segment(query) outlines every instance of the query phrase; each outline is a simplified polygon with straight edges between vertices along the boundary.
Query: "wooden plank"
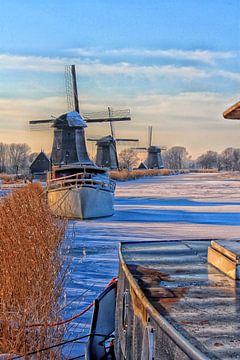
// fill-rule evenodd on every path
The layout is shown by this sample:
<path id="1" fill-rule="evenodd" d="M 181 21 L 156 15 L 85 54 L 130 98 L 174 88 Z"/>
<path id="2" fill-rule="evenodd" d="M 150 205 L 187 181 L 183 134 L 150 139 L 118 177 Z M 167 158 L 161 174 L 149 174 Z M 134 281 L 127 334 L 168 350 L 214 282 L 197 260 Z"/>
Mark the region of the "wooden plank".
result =
<path id="1" fill-rule="evenodd" d="M 209 263 L 217 268 L 231 278 L 236 280 L 237 278 L 237 266 L 236 262 L 233 261 L 224 255 L 214 249 L 210 247 L 208 249 L 208 261 Z"/>
<path id="2" fill-rule="evenodd" d="M 224 111 L 223 116 L 224 118 L 229 119 L 240 119 L 240 102 L 237 102 L 237 103 L 231 106 L 231 107 Z"/>
<path id="3" fill-rule="evenodd" d="M 215 240 L 211 241 L 211 247 L 213 248 L 233 261 L 239 263 L 240 255 L 240 240 Z"/>

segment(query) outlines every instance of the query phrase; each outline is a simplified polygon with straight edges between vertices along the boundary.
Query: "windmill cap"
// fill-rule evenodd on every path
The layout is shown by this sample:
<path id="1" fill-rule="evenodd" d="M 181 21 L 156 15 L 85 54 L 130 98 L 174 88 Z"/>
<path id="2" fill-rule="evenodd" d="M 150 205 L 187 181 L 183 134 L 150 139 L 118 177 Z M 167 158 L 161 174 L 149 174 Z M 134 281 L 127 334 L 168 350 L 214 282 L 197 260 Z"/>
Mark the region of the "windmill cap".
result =
<path id="1" fill-rule="evenodd" d="M 102 145 L 107 144 L 115 142 L 114 141 L 113 137 L 110 135 L 103 137 L 97 140 L 97 144 Z"/>
<path id="2" fill-rule="evenodd" d="M 147 149 L 151 152 L 160 152 L 161 150 L 162 149 L 158 146 L 151 146 Z"/>
<path id="3" fill-rule="evenodd" d="M 81 115 L 76 111 L 71 111 L 73 112 L 70 112 L 63 114 L 56 119 L 54 123 L 54 127 L 63 127 L 67 126 L 72 127 L 84 128 L 88 126 L 87 125 L 85 121 Z"/>

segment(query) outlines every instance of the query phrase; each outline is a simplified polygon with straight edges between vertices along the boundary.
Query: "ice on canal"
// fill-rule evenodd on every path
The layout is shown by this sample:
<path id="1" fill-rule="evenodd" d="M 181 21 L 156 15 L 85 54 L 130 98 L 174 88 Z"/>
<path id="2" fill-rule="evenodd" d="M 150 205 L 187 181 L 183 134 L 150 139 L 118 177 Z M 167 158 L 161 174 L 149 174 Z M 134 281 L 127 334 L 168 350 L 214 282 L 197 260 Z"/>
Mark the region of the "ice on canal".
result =
<path id="1" fill-rule="evenodd" d="M 133 181 L 121 182 L 117 184 L 115 204 L 115 214 L 111 217 L 93 220 L 69 222 L 68 232 L 70 247 L 68 256 L 71 260 L 71 267 L 65 289 L 65 299 L 68 306 L 63 317 L 67 318 L 78 313 L 93 301 L 106 285 L 118 272 L 118 245 L 120 241 L 130 241 L 197 238 L 201 239 L 224 238 L 240 238 L 240 178 L 233 178 L 227 174 L 192 174 L 172 176 L 161 176 L 141 179 Z M 91 311 L 72 322 L 67 331 L 67 338 L 71 339 L 88 333 L 91 319 Z M 65 355 L 77 356 L 84 353 L 84 344 L 78 343 L 65 349 Z"/>

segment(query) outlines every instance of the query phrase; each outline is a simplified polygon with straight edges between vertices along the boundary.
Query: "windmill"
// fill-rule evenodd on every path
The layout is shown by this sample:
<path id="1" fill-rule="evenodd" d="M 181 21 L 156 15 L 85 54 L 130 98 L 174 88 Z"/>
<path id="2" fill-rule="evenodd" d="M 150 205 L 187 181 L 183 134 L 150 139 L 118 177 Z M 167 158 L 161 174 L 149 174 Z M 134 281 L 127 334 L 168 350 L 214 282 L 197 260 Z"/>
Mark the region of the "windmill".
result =
<path id="1" fill-rule="evenodd" d="M 97 147 L 96 164 L 99 166 L 103 167 L 107 167 L 111 169 L 119 169 L 119 164 L 117 152 L 117 143 L 134 143 L 139 141 L 138 139 L 122 138 L 117 138 L 115 137 L 114 128 L 112 122 L 112 110 L 109 106 L 108 109 L 109 120 L 111 135 L 105 136 L 101 138 L 97 139 L 98 138 L 88 138 L 87 140 L 89 141 L 96 142 Z"/>
<path id="2" fill-rule="evenodd" d="M 147 151 L 147 158 L 145 162 L 142 167 L 144 167 L 150 169 L 159 169 L 164 168 L 164 165 L 162 160 L 161 153 L 162 150 L 166 150 L 166 147 L 154 146 L 152 144 L 152 138 L 153 130 L 152 126 L 149 126 L 148 129 L 148 147 L 144 147 L 134 148 L 137 150 L 142 150 Z M 142 165 L 141 163 L 140 167 Z"/>
<path id="3" fill-rule="evenodd" d="M 101 112 L 88 113 L 81 115 L 80 110 L 78 97 L 77 84 L 75 65 L 70 65 L 65 67 L 66 90 L 68 109 L 70 111 L 58 117 L 44 120 L 34 120 L 29 122 L 31 126 L 38 128 L 43 126 L 50 125 L 54 128 L 54 136 L 51 156 L 51 160 L 54 165 L 58 165 L 72 163 L 77 163 L 85 165 L 93 165 L 93 163 L 88 156 L 85 139 L 85 128 L 87 127 L 87 123 L 96 123 L 122 121 L 131 121 L 130 110 L 125 110 L 111 111 L 111 113 L 105 111 Z"/>

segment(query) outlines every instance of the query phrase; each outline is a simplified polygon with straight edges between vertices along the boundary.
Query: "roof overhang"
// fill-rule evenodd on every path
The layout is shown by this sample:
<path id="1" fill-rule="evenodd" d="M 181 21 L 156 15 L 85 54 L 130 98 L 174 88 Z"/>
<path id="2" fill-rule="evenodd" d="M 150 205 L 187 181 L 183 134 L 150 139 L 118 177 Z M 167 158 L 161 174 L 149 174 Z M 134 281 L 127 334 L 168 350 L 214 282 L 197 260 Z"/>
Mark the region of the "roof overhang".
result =
<path id="1" fill-rule="evenodd" d="M 227 119 L 236 119 L 240 120 L 240 101 L 230 107 L 226 110 L 223 113 L 223 117 Z"/>

